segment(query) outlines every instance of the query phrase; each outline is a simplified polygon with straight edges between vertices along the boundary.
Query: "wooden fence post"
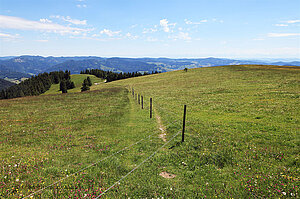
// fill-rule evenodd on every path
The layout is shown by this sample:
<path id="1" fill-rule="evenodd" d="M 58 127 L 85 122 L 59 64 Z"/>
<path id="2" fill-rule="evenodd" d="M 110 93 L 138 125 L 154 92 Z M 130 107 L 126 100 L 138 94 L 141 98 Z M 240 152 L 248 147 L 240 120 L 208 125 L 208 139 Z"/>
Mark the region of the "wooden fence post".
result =
<path id="1" fill-rule="evenodd" d="M 138 93 L 138 104 L 140 104 L 140 95 Z"/>
<path id="2" fill-rule="evenodd" d="M 183 122 L 182 135 L 182 142 L 184 142 L 184 138 L 185 128 L 186 114 L 186 105 L 184 105 L 184 111 L 183 118 Z"/>
<path id="3" fill-rule="evenodd" d="M 152 98 L 150 98 L 150 118 L 152 118 Z"/>
<path id="4" fill-rule="evenodd" d="M 143 96 L 141 96 L 141 107 L 143 110 Z"/>

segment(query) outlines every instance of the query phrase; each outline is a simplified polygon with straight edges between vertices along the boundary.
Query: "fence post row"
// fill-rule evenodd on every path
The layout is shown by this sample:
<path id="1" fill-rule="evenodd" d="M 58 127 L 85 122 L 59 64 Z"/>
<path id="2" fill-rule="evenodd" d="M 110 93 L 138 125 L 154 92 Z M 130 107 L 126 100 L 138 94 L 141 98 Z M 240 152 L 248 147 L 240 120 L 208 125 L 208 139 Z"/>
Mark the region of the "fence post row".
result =
<path id="1" fill-rule="evenodd" d="M 184 138 L 185 128 L 186 114 L 186 105 L 184 105 L 183 121 L 182 135 L 182 142 L 184 142 Z"/>
<path id="2" fill-rule="evenodd" d="M 184 105 L 183 121 L 182 134 L 182 142 L 184 142 L 185 125 L 186 121 L 186 105 Z M 144 108 L 143 105 L 143 96 L 138 94 L 136 94 L 135 95 L 134 90 L 132 87 L 132 93 L 135 98 L 136 99 L 138 100 L 138 104 L 142 104 L 141 105 L 142 110 Z M 152 106 L 153 102 L 151 97 L 150 100 L 150 108 L 149 106 L 150 112 L 150 118 L 152 118 Z"/>
<path id="3" fill-rule="evenodd" d="M 150 98 L 150 118 L 152 118 L 152 98 Z"/>

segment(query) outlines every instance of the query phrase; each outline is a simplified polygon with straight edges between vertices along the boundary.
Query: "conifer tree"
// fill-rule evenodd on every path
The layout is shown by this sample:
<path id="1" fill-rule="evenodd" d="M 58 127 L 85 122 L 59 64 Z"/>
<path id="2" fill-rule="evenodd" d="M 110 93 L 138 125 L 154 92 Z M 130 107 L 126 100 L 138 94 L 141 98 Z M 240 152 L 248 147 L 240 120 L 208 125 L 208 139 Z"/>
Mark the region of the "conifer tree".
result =
<path id="1" fill-rule="evenodd" d="M 67 90 L 66 81 L 64 80 L 60 82 L 60 89 L 62 92 L 63 93 L 67 93 Z"/>
<path id="2" fill-rule="evenodd" d="M 88 86 L 92 86 L 92 83 L 90 77 L 87 77 Z"/>
<path id="3" fill-rule="evenodd" d="M 86 79 L 84 79 L 81 89 L 81 92 L 83 92 L 91 89 L 90 88 L 88 85 L 88 80 Z"/>

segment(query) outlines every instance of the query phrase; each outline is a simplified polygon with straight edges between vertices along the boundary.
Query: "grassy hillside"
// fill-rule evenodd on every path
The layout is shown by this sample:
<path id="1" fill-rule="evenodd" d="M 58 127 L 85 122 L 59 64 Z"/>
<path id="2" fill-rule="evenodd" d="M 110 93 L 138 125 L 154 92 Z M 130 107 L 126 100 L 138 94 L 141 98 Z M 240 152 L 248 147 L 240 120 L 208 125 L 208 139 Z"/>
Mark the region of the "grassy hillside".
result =
<path id="1" fill-rule="evenodd" d="M 299 67 L 255 66 L 227 66 L 207 68 L 192 69 L 187 72 L 179 71 L 113 82 L 109 85 L 133 87 L 135 91 L 147 97 L 153 97 L 155 109 L 162 119 L 167 128 L 169 138 L 181 128 L 182 113 L 184 104 L 187 104 L 187 125 L 186 142 L 177 145 L 171 150 L 163 151 L 157 155 L 154 161 L 144 169 L 142 173 L 138 172 L 131 179 L 137 178 L 144 179 L 138 184 L 145 185 L 144 189 L 153 196 L 173 197 L 177 198 L 208 197 L 218 196 L 222 198 L 267 197 L 273 198 L 290 196 L 294 196 L 299 193 L 299 159 L 300 131 L 299 127 L 300 119 L 300 72 Z M 169 188 L 160 184 L 158 189 L 156 175 L 150 175 L 154 171 L 166 171 L 178 175 L 173 180 L 165 179 L 163 183 L 170 183 Z M 120 193 L 129 190 L 137 196 L 143 196 L 142 191 L 134 189 L 135 184 L 130 184 L 130 182 L 120 187 Z M 167 192 L 166 189 L 173 189 Z"/>
<path id="2" fill-rule="evenodd" d="M 155 121 L 148 118 L 147 112 L 140 110 L 133 100 L 128 95 L 128 91 L 123 87 L 114 88 L 102 89 L 98 91 L 73 94 L 53 95 L 20 98 L 0 101 L 0 154 L 1 158 L 0 187 L 0 198 L 21 198 L 79 170 L 75 175 L 54 186 L 34 196 L 34 198 L 49 198 L 56 197 L 61 198 L 69 196 L 82 198 L 85 194 L 98 195 L 103 190 L 129 171 L 154 149 L 162 142 L 157 136 L 147 137 L 158 133 Z M 105 158 L 131 144 L 136 144 L 106 160 Z M 84 170 L 80 170 L 98 161 L 102 162 Z M 136 143 L 143 138 L 147 139 Z"/>
<path id="3" fill-rule="evenodd" d="M 94 83 L 103 83 L 103 80 L 94 76 L 95 75 L 79 74 L 73 74 L 75 75 L 71 75 L 71 81 L 73 81 L 75 85 L 75 88 L 73 89 L 68 90 L 68 93 L 73 93 L 82 91 L 81 90 L 82 84 L 84 80 L 85 79 L 89 76 L 93 84 L 91 87 L 92 87 L 96 84 Z M 54 94 L 58 94 L 62 92 L 60 91 L 59 90 L 59 84 L 53 84 L 50 89 L 43 94 L 43 95 Z"/>
<path id="4" fill-rule="evenodd" d="M 183 104 L 187 104 L 187 120 L 185 142 L 180 144 L 181 136 L 177 137 L 148 161 L 105 194 L 105 198 L 211 198 L 215 197 L 228 198 L 272 198 L 299 197 L 299 162 L 300 137 L 299 133 L 300 113 L 300 69 L 295 67 L 257 66 L 226 66 L 177 71 L 122 80 L 93 86 L 90 92 L 82 93 L 69 93 L 65 95 L 42 96 L 0 101 L 1 143 L 0 153 L 3 158 L 0 167 L 1 197 L 16 197 L 20 194 L 26 195 L 77 171 L 102 158 L 109 157 L 94 166 L 64 180 L 55 186 L 46 189 L 34 197 L 84 197 L 93 198 L 111 186 L 115 182 L 134 168 L 165 143 L 159 136 L 158 125 L 155 119 L 159 115 L 164 125 L 159 128 L 166 128 L 167 140 L 181 130 Z M 137 93 L 144 95 L 146 108 L 141 110 L 126 89 L 134 88 Z M 149 97 L 153 97 L 155 115 L 154 119 L 149 119 Z M 126 146 L 135 143 L 142 138 L 146 139 L 112 157 L 110 155 Z M 175 178 L 165 178 L 161 176 L 162 172 L 174 173 Z M 153 137 L 144 137 L 153 133 Z"/>

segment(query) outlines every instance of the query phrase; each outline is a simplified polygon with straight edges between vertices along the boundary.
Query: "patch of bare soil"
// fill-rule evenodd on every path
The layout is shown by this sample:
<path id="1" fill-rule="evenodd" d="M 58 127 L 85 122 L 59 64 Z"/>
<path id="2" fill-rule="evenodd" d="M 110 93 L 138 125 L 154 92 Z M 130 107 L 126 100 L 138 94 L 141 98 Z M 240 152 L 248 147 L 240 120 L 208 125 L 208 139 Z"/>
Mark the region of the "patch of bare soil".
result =
<path id="1" fill-rule="evenodd" d="M 172 179 L 170 178 L 174 178 L 177 176 L 175 174 L 167 173 L 165 170 L 163 173 L 162 171 L 159 175 L 165 178 Z"/>
<path id="2" fill-rule="evenodd" d="M 161 134 L 159 134 L 159 138 L 161 138 L 164 142 L 168 141 L 166 139 L 166 129 L 164 125 L 163 125 L 160 117 L 157 113 L 156 115 L 156 120 L 158 125 L 161 132 Z"/>

